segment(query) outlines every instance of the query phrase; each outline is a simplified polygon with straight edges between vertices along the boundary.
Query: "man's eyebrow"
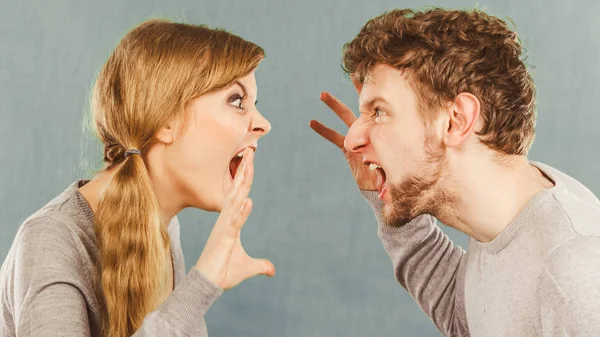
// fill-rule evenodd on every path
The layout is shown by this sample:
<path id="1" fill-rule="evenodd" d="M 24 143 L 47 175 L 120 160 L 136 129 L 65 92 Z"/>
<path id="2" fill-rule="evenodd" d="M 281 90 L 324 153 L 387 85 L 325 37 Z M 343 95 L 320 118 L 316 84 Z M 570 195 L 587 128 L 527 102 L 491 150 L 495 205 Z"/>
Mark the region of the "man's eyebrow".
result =
<path id="1" fill-rule="evenodd" d="M 367 110 L 372 110 L 374 106 L 378 103 L 388 103 L 382 96 L 378 96 L 371 99 L 362 105 L 361 104 L 360 111 Z"/>

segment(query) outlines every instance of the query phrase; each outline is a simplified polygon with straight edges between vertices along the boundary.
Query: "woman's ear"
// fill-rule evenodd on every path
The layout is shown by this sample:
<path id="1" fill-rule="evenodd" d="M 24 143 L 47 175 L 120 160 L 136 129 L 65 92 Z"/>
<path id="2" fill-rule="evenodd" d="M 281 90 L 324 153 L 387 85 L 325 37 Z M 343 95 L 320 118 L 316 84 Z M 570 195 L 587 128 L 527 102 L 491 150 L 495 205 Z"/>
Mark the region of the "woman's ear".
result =
<path id="1" fill-rule="evenodd" d="M 159 130 L 156 135 L 157 140 L 164 144 L 171 144 L 173 141 L 174 137 L 175 125 L 176 124 L 173 120 Z"/>

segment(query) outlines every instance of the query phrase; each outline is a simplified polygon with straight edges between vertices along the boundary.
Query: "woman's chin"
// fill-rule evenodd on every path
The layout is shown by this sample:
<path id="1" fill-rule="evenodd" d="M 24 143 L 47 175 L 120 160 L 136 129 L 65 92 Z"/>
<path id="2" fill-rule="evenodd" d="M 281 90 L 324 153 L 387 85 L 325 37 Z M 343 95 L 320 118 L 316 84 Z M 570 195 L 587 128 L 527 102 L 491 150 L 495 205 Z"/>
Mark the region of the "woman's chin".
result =
<path id="1" fill-rule="evenodd" d="M 221 197 L 213 195 L 212 194 L 211 198 L 197 198 L 187 206 L 203 210 L 209 212 L 218 212 L 220 213 L 223 207 L 225 198 L 221 196 Z"/>
<path id="2" fill-rule="evenodd" d="M 225 201 L 225 197 L 220 197 L 222 198 L 215 198 L 210 205 L 209 209 L 207 209 L 207 211 L 220 213 L 222 210 L 224 206 Z"/>
<path id="3" fill-rule="evenodd" d="M 221 212 L 223 207 L 222 202 L 221 204 L 217 204 L 211 205 L 204 204 L 200 206 L 195 206 L 195 208 L 201 209 L 201 210 L 209 212 L 215 212 L 219 213 Z"/>

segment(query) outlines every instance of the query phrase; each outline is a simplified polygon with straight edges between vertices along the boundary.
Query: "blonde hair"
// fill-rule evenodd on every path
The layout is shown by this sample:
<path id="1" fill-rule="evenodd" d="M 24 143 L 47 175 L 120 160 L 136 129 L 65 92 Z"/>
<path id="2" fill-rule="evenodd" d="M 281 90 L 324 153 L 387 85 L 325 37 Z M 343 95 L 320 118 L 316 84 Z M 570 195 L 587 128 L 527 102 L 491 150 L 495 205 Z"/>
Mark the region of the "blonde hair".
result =
<path id="1" fill-rule="evenodd" d="M 114 168 L 115 172 L 109 184 L 99 197 L 94 226 L 100 251 L 98 263 L 97 288 L 105 312 L 103 330 L 104 334 L 113 337 L 130 336 L 140 327 L 145 316 L 159 305 L 158 293 L 169 262 L 170 243 L 165 224 L 161 224 L 159 205 L 142 156 L 136 155 L 124 156 L 125 151 L 134 148 L 144 151 L 153 140 L 155 134 L 170 121 L 184 112 L 186 103 L 205 93 L 227 87 L 236 79 L 252 72 L 264 57 L 264 49 L 228 32 L 203 26 L 169 22 L 164 20 L 150 20 L 139 25 L 123 37 L 100 72 L 93 89 L 92 108 L 94 127 L 105 147 L 104 156 L 107 169 Z"/>

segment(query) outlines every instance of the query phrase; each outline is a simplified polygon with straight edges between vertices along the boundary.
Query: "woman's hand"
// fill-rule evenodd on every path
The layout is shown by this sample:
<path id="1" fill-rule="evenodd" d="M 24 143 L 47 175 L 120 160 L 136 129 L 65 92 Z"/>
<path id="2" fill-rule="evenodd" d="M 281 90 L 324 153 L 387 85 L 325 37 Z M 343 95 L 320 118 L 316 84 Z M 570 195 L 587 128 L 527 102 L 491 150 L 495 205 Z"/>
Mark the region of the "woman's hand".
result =
<path id="1" fill-rule="evenodd" d="M 253 181 L 254 169 L 253 161 L 255 152 L 248 147 L 245 151 L 243 161 L 234 181 L 233 187 L 229 194 L 226 198 L 221 212 L 212 230 L 206 245 L 195 267 L 208 279 L 225 290 L 233 288 L 244 280 L 260 274 L 271 276 L 275 275 L 275 267 L 269 260 L 252 258 L 246 253 L 241 243 L 240 236 L 241 230 L 252 209 L 252 202 L 248 195 Z"/>

